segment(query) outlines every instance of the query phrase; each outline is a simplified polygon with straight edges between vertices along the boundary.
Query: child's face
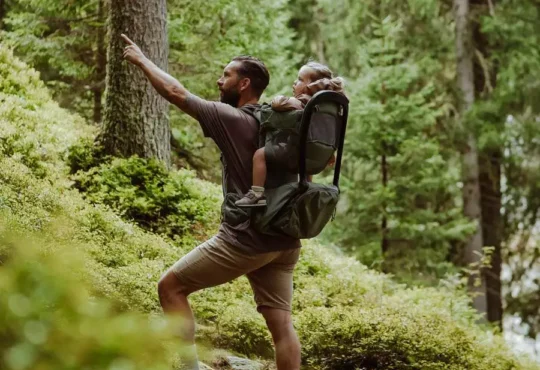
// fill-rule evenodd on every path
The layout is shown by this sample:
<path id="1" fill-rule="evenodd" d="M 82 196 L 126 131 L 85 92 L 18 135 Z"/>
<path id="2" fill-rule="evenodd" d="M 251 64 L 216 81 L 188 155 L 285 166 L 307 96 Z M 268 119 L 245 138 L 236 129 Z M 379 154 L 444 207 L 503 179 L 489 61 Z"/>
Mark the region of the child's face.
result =
<path id="1" fill-rule="evenodd" d="M 307 87 L 313 80 L 313 76 L 315 72 L 310 68 L 304 65 L 300 70 L 298 74 L 297 80 L 293 83 L 293 93 L 295 97 L 299 96 L 307 92 Z"/>

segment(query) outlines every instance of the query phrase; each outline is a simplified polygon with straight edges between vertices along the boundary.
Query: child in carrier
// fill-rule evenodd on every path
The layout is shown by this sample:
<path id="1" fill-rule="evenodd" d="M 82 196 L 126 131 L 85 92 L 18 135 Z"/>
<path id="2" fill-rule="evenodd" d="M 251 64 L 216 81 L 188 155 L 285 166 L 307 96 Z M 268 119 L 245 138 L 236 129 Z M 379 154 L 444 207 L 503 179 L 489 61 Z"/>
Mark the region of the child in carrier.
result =
<path id="1" fill-rule="evenodd" d="M 271 107 L 273 111 L 280 112 L 284 112 L 298 110 L 303 110 L 307 103 L 315 93 L 324 90 L 330 90 L 343 93 L 343 79 L 339 77 L 333 77 L 332 71 L 324 65 L 314 62 L 309 62 L 300 69 L 297 79 L 293 85 L 293 91 L 294 97 L 278 96 L 272 100 Z M 253 158 L 253 181 L 251 189 L 239 200 L 234 203 L 240 207 L 255 207 L 266 206 L 266 200 L 264 196 L 264 185 L 266 181 L 267 171 L 267 153 L 265 153 L 265 146 L 255 151 Z M 328 164 L 331 165 L 336 160 L 333 155 Z"/>

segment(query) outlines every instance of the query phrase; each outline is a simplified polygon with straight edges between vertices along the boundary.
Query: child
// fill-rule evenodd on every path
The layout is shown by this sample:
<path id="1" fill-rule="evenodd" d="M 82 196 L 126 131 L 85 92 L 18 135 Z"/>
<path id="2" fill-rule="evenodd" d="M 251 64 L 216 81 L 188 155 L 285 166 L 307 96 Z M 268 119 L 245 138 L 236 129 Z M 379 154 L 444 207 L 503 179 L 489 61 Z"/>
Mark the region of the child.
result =
<path id="1" fill-rule="evenodd" d="M 343 93 L 343 79 L 338 77 L 334 78 L 331 70 L 327 67 L 319 63 L 313 62 L 309 62 L 300 69 L 297 79 L 293 85 L 293 92 L 295 97 L 291 97 L 279 96 L 273 99 L 271 106 L 274 111 L 282 112 L 296 110 L 302 110 L 313 95 L 318 92 L 324 90 L 331 90 Z M 239 200 L 234 203 L 240 207 L 258 207 L 267 205 L 264 196 L 264 185 L 266 181 L 267 170 L 265 148 L 263 147 L 257 150 L 253 157 L 253 181 L 252 188 Z M 335 159 L 333 156 L 329 161 L 329 165 L 332 165 Z"/>

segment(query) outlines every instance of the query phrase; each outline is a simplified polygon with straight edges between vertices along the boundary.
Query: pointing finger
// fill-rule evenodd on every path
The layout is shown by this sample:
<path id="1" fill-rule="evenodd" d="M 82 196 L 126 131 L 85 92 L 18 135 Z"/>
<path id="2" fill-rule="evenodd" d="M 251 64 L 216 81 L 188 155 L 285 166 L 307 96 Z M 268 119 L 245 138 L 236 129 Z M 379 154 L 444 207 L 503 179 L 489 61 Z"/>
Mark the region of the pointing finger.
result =
<path id="1" fill-rule="evenodd" d="M 136 45 L 133 41 L 128 38 L 125 34 L 121 34 L 121 38 L 122 38 L 124 42 L 130 45 Z"/>

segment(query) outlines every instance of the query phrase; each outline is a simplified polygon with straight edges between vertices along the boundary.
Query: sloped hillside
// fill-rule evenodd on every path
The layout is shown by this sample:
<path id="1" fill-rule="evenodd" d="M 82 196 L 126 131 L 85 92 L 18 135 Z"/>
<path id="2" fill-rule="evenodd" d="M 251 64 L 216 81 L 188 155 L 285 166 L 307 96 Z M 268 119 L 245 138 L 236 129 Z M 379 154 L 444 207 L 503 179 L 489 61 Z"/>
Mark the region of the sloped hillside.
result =
<path id="1" fill-rule="evenodd" d="M 15 59 L 10 52 L 0 46 L 0 221 L 3 229 L 19 235 L 38 232 L 43 241 L 37 245 L 43 251 L 32 256 L 53 256 L 63 250 L 56 245 L 70 246 L 84 254 L 82 269 L 75 271 L 90 288 L 93 296 L 103 297 L 121 311 L 148 313 L 160 312 L 156 292 L 156 282 L 167 267 L 194 246 L 175 243 L 168 238 L 146 231 L 124 219 L 106 206 L 91 203 L 72 187 L 65 161 L 68 149 L 82 138 L 91 138 L 95 133 L 79 118 L 61 109 L 52 101 L 37 74 Z M 371 271 L 358 263 L 316 243 L 310 243 L 304 249 L 295 277 L 295 323 L 303 344 L 303 356 L 306 368 L 345 369 L 537 369 L 511 353 L 498 335 L 492 335 L 474 325 L 474 316 L 463 296 L 449 288 L 431 289 L 409 289 L 394 283 L 387 276 Z M 200 324 L 200 339 L 215 346 L 251 356 L 272 358 L 271 342 L 261 317 L 255 310 L 247 280 L 240 280 L 193 295 L 193 306 Z M 208 209 L 207 223 L 196 218 L 210 233 L 214 228 L 220 200 L 218 187 L 200 180 L 186 170 L 171 174 L 182 180 L 191 200 L 205 205 L 199 209 Z M 0 243 L 0 256 L 8 267 L 13 243 Z M 0 289 L 11 289 L 10 294 L 23 294 L 16 285 L 0 285 Z M 49 347 L 61 350 L 65 342 L 45 342 Z M 0 320 L 0 337 L 9 324 Z M 138 362 L 133 362 L 133 368 L 149 369 Z M 0 311 L 11 303 L 0 300 Z M 147 345 L 141 341 L 132 344 L 141 348 Z M 194 245 L 203 235 L 199 233 L 193 240 Z"/>

